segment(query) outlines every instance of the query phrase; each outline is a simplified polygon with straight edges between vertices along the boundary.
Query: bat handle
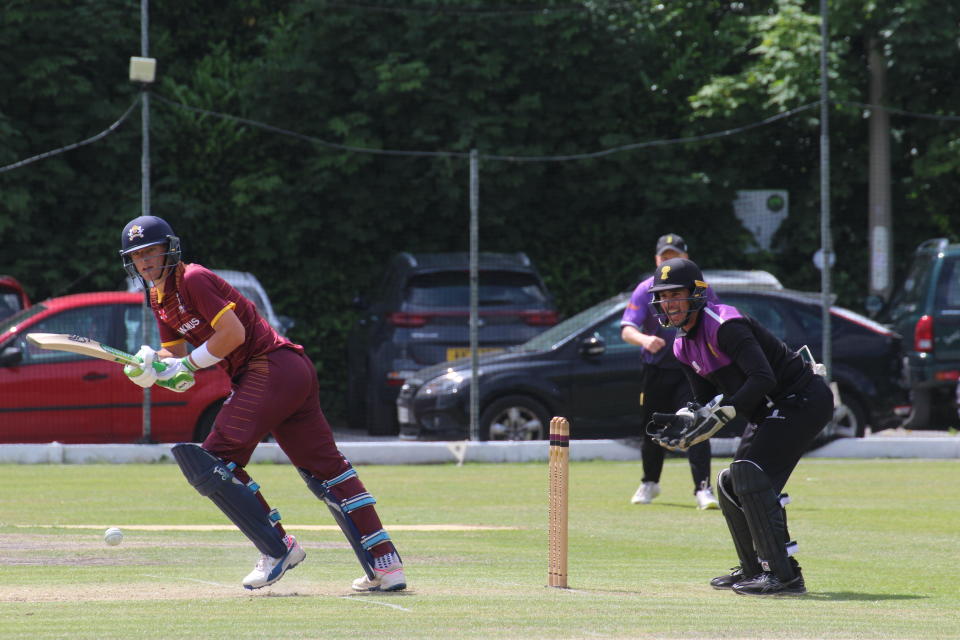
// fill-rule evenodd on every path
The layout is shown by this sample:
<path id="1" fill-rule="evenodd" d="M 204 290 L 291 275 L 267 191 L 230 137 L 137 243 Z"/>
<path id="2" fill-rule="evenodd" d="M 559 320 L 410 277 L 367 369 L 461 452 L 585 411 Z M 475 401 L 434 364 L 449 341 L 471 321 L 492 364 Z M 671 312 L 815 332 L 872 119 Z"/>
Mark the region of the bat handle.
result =
<path id="1" fill-rule="evenodd" d="M 152 364 L 154 370 L 158 373 L 165 371 L 167 367 L 163 362 L 159 361 L 154 361 Z M 137 370 L 142 371 L 142 362 L 139 358 L 133 357 L 137 360 L 140 360 L 140 364 Z M 131 366 L 138 366 L 131 363 L 130 367 Z"/>

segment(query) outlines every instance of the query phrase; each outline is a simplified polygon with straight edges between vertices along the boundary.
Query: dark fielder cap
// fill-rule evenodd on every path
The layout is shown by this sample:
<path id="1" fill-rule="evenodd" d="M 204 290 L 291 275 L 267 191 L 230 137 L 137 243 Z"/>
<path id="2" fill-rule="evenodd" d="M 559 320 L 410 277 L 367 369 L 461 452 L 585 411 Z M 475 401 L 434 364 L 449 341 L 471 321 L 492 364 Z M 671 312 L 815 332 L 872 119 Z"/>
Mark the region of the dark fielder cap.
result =
<path id="1" fill-rule="evenodd" d="M 656 249 L 656 254 L 658 256 L 667 250 L 673 250 L 677 252 L 686 254 L 688 252 L 686 243 L 682 237 L 676 234 L 667 234 L 660 237 L 657 242 Z"/>

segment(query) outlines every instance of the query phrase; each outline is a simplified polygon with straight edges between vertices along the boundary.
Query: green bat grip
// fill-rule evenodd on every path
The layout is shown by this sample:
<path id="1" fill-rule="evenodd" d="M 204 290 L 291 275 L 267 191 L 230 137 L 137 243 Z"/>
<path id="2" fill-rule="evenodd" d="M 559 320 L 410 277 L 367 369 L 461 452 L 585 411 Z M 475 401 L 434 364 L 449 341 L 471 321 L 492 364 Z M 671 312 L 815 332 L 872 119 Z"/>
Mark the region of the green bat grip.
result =
<path id="1" fill-rule="evenodd" d="M 178 391 L 185 387 L 189 388 L 195 381 L 194 375 L 188 371 L 181 371 L 168 380 L 158 380 L 156 384 L 162 387 Z M 165 371 L 168 367 L 162 362 L 158 361 L 154 361 L 152 366 L 157 373 Z"/>

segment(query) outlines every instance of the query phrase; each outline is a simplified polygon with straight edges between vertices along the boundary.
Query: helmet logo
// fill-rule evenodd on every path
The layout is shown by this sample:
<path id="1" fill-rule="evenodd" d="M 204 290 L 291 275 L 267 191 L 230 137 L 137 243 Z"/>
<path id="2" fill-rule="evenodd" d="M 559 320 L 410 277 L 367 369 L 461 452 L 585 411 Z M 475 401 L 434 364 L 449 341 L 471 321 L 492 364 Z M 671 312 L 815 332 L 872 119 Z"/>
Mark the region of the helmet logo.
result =
<path id="1" fill-rule="evenodd" d="M 135 239 L 144 237 L 144 228 L 140 225 L 132 225 L 128 231 L 128 241 L 132 242 Z"/>
<path id="2" fill-rule="evenodd" d="M 662 267 L 660 279 L 663 280 L 667 280 L 669 276 L 669 273 L 671 269 L 671 266 L 667 265 L 666 265 Z"/>

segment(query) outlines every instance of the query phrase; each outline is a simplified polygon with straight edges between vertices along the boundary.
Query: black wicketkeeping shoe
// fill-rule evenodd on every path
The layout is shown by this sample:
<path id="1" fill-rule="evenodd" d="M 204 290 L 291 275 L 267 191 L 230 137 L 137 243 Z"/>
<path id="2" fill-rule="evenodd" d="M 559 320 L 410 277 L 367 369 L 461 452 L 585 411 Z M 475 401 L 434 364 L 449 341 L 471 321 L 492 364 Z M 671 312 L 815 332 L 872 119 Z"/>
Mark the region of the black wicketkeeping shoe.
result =
<path id="1" fill-rule="evenodd" d="M 714 578 L 710 581 L 710 585 L 716 589 L 731 589 L 733 585 L 739 582 L 748 580 L 755 576 L 749 576 L 745 574 L 741 566 L 732 568 L 731 573 Z"/>
<path id="2" fill-rule="evenodd" d="M 793 579 L 785 582 L 780 580 L 774 573 L 765 572 L 753 578 L 736 583 L 732 587 L 734 592 L 741 595 L 764 596 L 794 596 L 806 593 L 805 585 L 802 574 L 798 569 Z"/>

